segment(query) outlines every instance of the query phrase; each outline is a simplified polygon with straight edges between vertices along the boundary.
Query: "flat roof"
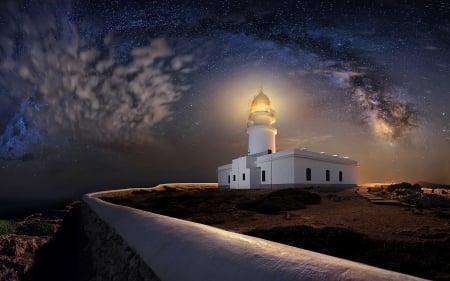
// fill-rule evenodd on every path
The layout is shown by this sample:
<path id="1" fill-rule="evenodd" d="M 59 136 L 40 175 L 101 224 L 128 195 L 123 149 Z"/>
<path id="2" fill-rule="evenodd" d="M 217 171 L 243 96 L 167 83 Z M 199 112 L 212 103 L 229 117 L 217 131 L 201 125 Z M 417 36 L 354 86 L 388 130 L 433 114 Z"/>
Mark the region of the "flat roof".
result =
<path id="1" fill-rule="evenodd" d="M 219 170 L 231 169 L 232 168 L 232 164 L 230 163 L 231 164 L 222 165 L 218 167 L 218 171 Z"/>
<path id="2" fill-rule="evenodd" d="M 257 161 L 263 161 L 261 162 L 269 161 L 275 159 L 288 157 L 292 157 L 304 158 L 321 161 L 331 162 L 350 165 L 357 165 L 357 161 L 353 160 L 349 158 L 336 155 L 332 155 L 321 152 L 315 152 L 304 149 L 288 149 L 290 150 L 285 150 L 270 154 L 263 155 L 258 157 Z"/>

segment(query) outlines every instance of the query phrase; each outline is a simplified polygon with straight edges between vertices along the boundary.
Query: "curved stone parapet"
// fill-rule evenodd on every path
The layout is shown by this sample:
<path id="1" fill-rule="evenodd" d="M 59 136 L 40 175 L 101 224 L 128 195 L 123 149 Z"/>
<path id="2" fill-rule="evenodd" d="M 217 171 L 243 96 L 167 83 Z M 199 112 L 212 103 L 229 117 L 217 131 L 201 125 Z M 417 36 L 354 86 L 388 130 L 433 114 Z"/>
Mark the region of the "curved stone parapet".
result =
<path id="1" fill-rule="evenodd" d="M 83 201 L 87 207 L 126 243 L 147 266 L 151 275 L 142 279 L 151 280 L 173 281 L 184 280 L 228 280 L 239 281 L 258 280 L 262 281 L 277 280 L 403 280 L 424 280 L 419 278 L 358 263 L 249 236 L 235 233 L 208 226 L 109 203 L 97 198 L 116 191 L 85 194 Z"/>

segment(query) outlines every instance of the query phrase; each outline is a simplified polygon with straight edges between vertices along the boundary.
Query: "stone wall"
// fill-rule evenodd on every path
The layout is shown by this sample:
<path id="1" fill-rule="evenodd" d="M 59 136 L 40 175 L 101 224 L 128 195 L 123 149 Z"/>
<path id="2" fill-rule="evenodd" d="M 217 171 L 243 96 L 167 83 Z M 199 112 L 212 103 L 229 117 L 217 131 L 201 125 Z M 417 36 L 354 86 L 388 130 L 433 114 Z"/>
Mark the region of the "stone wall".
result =
<path id="1" fill-rule="evenodd" d="M 137 280 L 188 281 L 209 280 L 222 281 L 229 280 L 238 281 L 257 280 L 261 281 L 278 280 L 374 280 L 424 280 L 419 278 L 301 249 L 196 223 L 190 222 L 113 204 L 100 200 L 97 196 L 108 196 L 108 192 L 102 192 L 83 196 L 84 209 L 83 213 L 84 229 L 88 239 L 88 252 L 93 264 L 93 276 L 90 280 Z"/>
<path id="2" fill-rule="evenodd" d="M 142 280 L 149 281 L 160 281 L 153 271 L 143 262 L 141 258 L 122 238 L 101 219 L 98 216 L 87 204 L 82 205 L 83 231 L 86 239 L 83 259 L 88 257 L 89 261 L 81 264 L 89 264 L 93 268 L 83 268 L 84 274 L 89 276 L 82 278 L 88 280 L 109 281 L 123 281 L 127 280 L 134 281 L 138 281 Z"/>

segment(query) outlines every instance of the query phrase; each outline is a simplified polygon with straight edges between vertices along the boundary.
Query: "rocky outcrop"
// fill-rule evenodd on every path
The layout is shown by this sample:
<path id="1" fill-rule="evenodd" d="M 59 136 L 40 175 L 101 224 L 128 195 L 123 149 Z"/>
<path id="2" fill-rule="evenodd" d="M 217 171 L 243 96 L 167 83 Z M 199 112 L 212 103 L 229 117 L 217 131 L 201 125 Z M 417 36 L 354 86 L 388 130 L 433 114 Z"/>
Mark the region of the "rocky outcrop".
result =
<path id="1" fill-rule="evenodd" d="M 11 234 L 6 234 L 4 235 L 0 235 L 0 280 L 20 280 L 26 273 L 33 264 L 37 251 L 51 239 L 51 236 L 39 237 Z"/>
<path id="2" fill-rule="evenodd" d="M 24 280 L 24 278 L 35 263 L 36 257 L 41 249 L 51 241 L 54 235 L 45 235 L 41 236 L 35 235 L 22 235 L 17 233 L 1 234 L 0 237 L 0 281 L 15 281 Z M 55 232 L 60 228 L 65 216 L 71 211 L 74 205 L 70 204 L 61 210 L 54 210 L 33 214 L 23 219 L 15 220 L 20 225 L 30 222 L 43 222 L 52 224 L 54 226 Z"/>

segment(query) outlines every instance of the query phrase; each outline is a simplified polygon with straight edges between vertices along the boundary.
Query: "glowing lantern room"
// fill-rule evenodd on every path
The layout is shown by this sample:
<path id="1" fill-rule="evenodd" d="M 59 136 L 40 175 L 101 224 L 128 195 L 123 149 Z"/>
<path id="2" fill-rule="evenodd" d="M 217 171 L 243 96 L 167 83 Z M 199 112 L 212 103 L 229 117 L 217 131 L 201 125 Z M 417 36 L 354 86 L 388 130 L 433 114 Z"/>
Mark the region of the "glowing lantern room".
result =
<path id="1" fill-rule="evenodd" d="M 254 97 L 253 102 L 252 100 L 247 126 L 247 132 L 249 136 L 248 149 L 248 155 L 263 154 L 268 154 L 276 152 L 275 136 L 277 133 L 277 129 L 272 125 L 276 122 L 275 113 L 271 108 L 269 98 L 265 95 L 261 89 L 258 95 Z"/>

